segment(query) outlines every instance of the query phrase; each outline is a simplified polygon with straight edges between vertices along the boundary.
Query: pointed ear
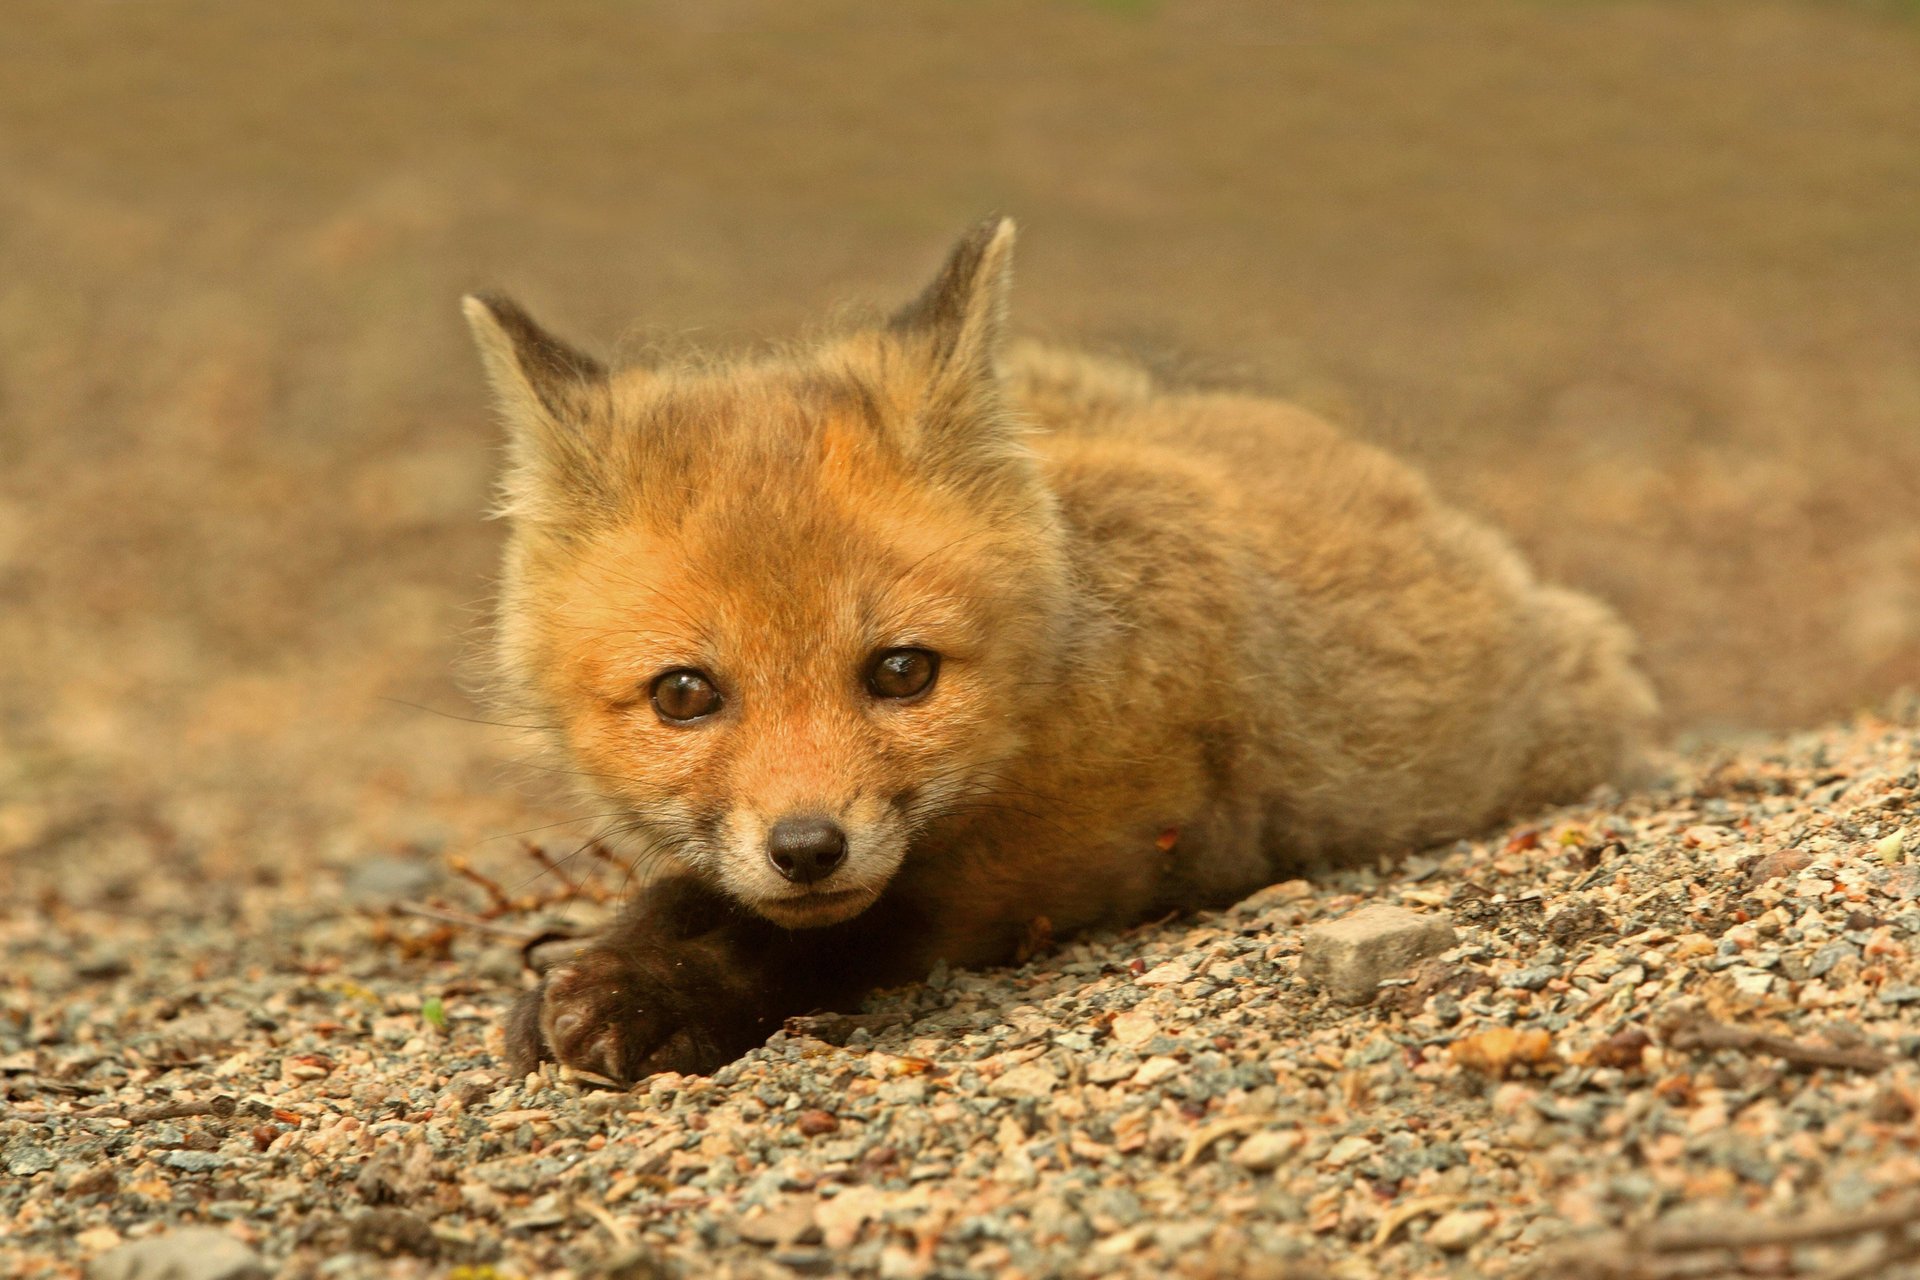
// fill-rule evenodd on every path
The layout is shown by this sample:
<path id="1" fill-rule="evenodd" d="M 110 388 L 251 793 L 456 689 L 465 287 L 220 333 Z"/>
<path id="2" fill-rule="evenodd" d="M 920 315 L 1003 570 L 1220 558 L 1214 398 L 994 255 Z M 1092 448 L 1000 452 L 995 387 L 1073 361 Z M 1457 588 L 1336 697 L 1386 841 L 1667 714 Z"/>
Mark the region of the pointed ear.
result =
<path id="1" fill-rule="evenodd" d="M 606 372 L 599 362 L 569 346 L 540 327 L 522 307 L 500 294 L 476 294 L 463 297 L 462 308 L 477 344 L 489 378 L 504 410 L 516 421 L 535 412 L 559 418 L 575 407 L 582 393 L 605 381 Z"/>
<path id="2" fill-rule="evenodd" d="M 499 295 L 468 295 L 461 303 L 509 431 L 509 465 L 503 484 L 503 513 L 522 519 L 556 524 L 577 519 L 594 509 L 604 498 L 598 444 L 610 392 L 605 368 L 599 362 L 544 331 L 519 305 Z"/>
<path id="3" fill-rule="evenodd" d="M 934 363 L 943 373 L 992 378 L 1005 324 L 1015 226 L 1013 219 L 995 216 L 982 221 L 954 246 L 941 270 L 922 294 L 893 316 L 888 327 L 898 334 L 931 340 Z"/>

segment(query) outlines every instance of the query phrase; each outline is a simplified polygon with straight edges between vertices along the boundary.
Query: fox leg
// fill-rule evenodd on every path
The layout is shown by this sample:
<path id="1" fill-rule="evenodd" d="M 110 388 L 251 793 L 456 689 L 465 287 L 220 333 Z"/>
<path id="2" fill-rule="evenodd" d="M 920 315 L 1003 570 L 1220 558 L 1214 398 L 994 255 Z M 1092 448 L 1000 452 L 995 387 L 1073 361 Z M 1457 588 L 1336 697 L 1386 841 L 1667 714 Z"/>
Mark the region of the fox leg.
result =
<path id="1" fill-rule="evenodd" d="M 539 987 L 522 997 L 506 1023 L 509 1066 L 521 1074 L 548 1060 L 627 1083 L 657 1072 L 708 1073 L 760 1043 L 788 1017 L 855 999 L 891 974 L 886 914 L 870 912 L 844 925 L 821 930 L 787 931 L 758 919 L 689 877 L 675 877 L 651 884 L 606 934 L 546 972 Z"/>

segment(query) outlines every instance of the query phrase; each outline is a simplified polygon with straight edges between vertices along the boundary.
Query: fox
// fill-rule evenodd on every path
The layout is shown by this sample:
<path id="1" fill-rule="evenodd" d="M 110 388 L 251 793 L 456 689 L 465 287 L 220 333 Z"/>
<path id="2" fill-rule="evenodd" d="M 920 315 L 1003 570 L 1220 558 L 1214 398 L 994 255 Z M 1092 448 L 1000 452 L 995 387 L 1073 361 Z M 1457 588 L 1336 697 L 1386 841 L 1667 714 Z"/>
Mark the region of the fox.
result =
<path id="1" fill-rule="evenodd" d="M 504 1020 L 508 1065 L 524 1073 L 545 1062 L 625 1085 L 659 1072 L 706 1074 L 752 1049 L 791 1016 L 848 1006 L 936 967 L 1009 963 L 1037 928 L 1060 937 L 1228 903 L 1276 881 L 1446 842 L 1584 794 L 1628 771 L 1649 743 L 1659 706 L 1628 627 L 1597 599 L 1539 581 L 1507 538 L 1441 499 L 1411 467 L 1293 405 L 1254 394 L 1173 386 L 1127 361 L 1008 336 L 1014 222 L 993 217 L 962 236 L 925 290 L 900 309 L 770 352 L 609 368 L 496 294 L 462 300 L 508 439 L 499 508 L 509 524 L 493 644 L 499 698 L 539 729 L 614 821 L 645 880 L 606 930 L 544 973 Z"/>

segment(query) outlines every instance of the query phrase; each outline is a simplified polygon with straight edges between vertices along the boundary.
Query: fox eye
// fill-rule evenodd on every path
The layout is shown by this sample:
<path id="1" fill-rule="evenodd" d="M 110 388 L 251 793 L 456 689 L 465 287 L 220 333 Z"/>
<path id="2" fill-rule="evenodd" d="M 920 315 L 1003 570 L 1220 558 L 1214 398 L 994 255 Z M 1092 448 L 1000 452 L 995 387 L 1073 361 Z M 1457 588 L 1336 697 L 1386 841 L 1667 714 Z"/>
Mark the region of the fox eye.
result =
<path id="1" fill-rule="evenodd" d="M 933 684 L 939 669 L 939 655 L 928 650 L 913 648 L 896 648 L 882 651 L 876 655 L 869 669 L 867 680 L 869 690 L 877 697 L 897 700 L 912 698 L 926 692 Z"/>
<path id="2" fill-rule="evenodd" d="M 722 705 L 722 696 L 705 674 L 691 669 L 675 669 L 656 677 L 651 687 L 651 700 L 656 710 L 666 721 L 679 722 L 698 720 L 716 712 Z"/>

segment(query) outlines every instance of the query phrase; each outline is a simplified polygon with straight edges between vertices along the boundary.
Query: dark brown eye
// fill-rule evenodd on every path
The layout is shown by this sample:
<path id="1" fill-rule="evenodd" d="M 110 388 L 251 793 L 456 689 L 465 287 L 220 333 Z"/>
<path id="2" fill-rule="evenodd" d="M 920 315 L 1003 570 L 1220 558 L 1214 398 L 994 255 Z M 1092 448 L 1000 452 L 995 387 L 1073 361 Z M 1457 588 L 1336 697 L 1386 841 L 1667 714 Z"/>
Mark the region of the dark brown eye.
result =
<path id="1" fill-rule="evenodd" d="M 654 681 L 651 690 L 652 703 L 659 714 L 668 721 L 681 722 L 696 720 L 711 715 L 723 705 L 720 693 L 703 673 L 689 669 L 676 669 L 663 674 Z"/>
<path id="2" fill-rule="evenodd" d="M 875 658 L 869 670 L 867 681 L 869 689 L 877 698 L 906 699 L 921 695 L 933 685 L 939 666 L 939 655 L 927 650 L 911 648 L 883 650 Z"/>

